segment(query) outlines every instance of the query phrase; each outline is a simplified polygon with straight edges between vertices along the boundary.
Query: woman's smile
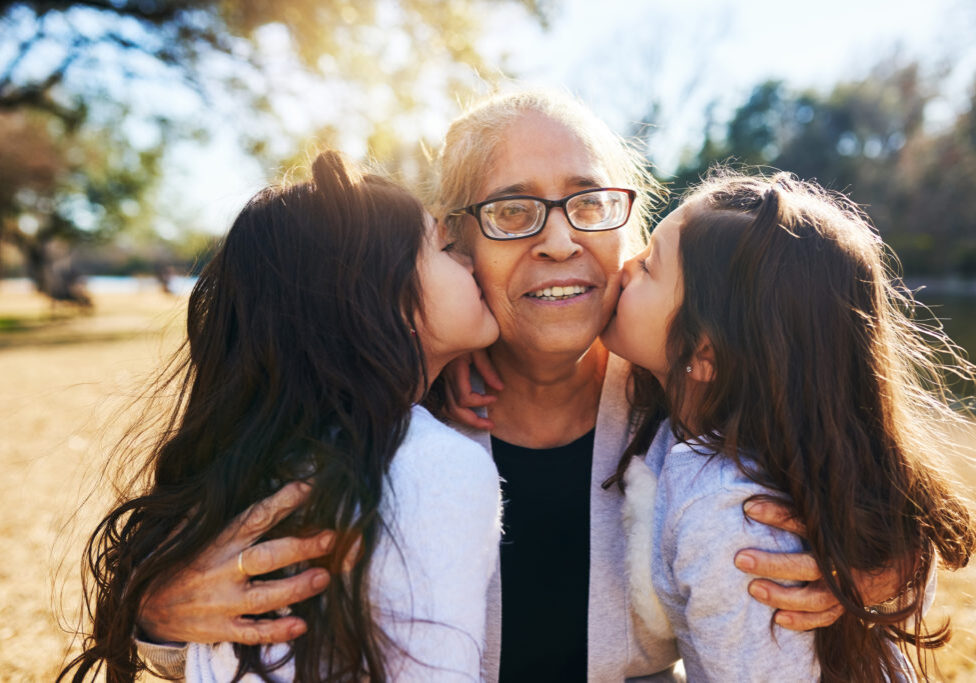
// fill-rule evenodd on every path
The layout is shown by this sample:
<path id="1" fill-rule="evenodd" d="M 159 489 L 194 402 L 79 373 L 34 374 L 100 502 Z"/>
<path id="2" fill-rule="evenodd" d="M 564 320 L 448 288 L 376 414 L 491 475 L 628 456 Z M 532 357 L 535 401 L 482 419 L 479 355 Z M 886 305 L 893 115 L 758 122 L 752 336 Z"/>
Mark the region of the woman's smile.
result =
<path id="1" fill-rule="evenodd" d="M 594 284 L 586 282 L 571 281 L 569 282 L 559 281 L 544 284 L 524 295 L 534 300 L 549 303 L 577 303 L 596 288 Z"/>

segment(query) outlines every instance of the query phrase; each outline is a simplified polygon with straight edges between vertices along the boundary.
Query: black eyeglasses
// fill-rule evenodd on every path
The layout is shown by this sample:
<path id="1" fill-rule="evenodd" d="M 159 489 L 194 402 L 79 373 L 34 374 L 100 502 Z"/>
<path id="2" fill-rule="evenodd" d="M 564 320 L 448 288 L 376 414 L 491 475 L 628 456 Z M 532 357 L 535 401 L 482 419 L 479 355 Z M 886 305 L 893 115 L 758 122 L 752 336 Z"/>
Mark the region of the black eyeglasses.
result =
<path id="1" fill-rule="evenodd" d="M 475 217 L 483 234 L 492 240 L 509 240 L 529 237 L 539 233 L 544 228 L 551 208 L 562 207 L 570 225 L 577 230 L 589 232 L 605 231 L 619 228 L 627 223 L 636 194 L 635 190 L 619 188 L 597 188 L 580 191 L 557 200 L 552 200 L 526 195 L 507 196 L 474 204 L 454 211 L 452 215 L 466 213 Z"/>

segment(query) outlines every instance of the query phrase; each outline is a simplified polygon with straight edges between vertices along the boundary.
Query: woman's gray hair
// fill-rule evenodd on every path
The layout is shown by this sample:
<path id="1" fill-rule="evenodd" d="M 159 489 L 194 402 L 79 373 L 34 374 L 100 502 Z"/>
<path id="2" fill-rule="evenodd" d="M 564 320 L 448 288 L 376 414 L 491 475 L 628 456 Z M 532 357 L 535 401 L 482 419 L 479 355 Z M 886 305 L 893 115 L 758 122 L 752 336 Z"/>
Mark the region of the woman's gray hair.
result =
<path id="1" fill-rule="evenodd" d="M 636 189 L 637 193 L 631 219 L 626 227 L 628 248 L 635 253 L 645 241 L 647 229 L 654 214 L 663 204 L 666 191 L 651 175 L 648 162 L 633 143 L 616 134 L 578 99 L 559 91 L 532 89 L 496 94 L 476 102 L 452 122 L 437 159 L 435 185 L 428 203 L 434 216 L 460 237 L 461 217 L 451 212 L 482 199 L 476 195 L 493 162 L 494 153 L 510 125 L 526 112 L 536 112 L 564 125 L 578 137 L 589 153 L 603 164 L 612 184 Z"/>

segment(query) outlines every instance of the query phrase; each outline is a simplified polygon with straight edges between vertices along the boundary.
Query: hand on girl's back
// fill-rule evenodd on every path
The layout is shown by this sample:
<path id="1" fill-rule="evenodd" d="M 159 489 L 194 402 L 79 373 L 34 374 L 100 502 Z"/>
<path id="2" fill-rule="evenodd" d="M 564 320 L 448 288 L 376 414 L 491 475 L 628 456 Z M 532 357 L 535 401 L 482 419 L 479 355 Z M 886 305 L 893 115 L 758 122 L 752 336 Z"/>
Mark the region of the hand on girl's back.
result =
<path id="1" fill-rule="evenodd" d="M 749 590 L 753 598 L 776 609 L 775 621 L 782 627 L 797 631 L 802 631 L 830 626 L 843 614 L 844 609 L 822 580 L 822 572 L 812 555 L 805 553 L 774 553 L 751 549 L 743 549 L 735 555 L 735 564 L 738 569 L 759 577 L 750 583 Z M 805 536 L 806 531 L 803 525 L 795 519 L 793 512 L 786 504 L 759 501 L 746 504 L 744 508 L 746 514 L 755 521 L 788 531 L 801 537 Z M 790 587 L 780 585 L 777 581 L 803 581 L 806 585 Z"/>
<path id="2" fill-rule="evenodd" d="M 247 509 L 227 527 L 220 537 L 187 567 L 146 595 L 140 607 L 139 628 L 148 639 L 157 642 L 193 642 L 204 643 L 226 641 L 249 644 L 283 642 L 294 639 L 306 631 L 304 620 L 294 616 L 256 620 L 245 616 L 273 611 L 304 600 L 323 591 L 329 583 L 329 573 L 320 568 L 311 568 L 285 579 L 269 581 L 250 581 L 252 577 L 322 556 L 328 552 L 333 543 L 333 533 L 329 530 L 307 538 L 281 538 L 253 544 L 263 535 L 304 501 L 311 487 L 296 481 Z"/>

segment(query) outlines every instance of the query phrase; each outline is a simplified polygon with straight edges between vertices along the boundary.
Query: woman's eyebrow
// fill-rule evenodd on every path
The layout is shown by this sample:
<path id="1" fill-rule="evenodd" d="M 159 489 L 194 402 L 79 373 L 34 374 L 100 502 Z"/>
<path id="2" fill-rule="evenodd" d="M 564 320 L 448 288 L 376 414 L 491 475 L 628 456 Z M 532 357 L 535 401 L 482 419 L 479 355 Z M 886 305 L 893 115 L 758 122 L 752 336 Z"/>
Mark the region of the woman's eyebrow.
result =
<path id="1" fill-rule="evenodd" d="M 488 194 L 485 201 L 510 195 L 530 195 L 535 196 L 530 184 L 526 182 L 518 182 L 512 184 L 497 188 Z M 604 182 L 592 176 L 580 176 L 567 177 L 564 182 L 567 187 L 573 188 L 577 188 L 581 190 L 601 187 L 606 186 Z"/>
<path id="2" fill-rule="evenodd" d="M 605 182 L 597 178 L 590 176 L 575 176 L 569 179 L 568 185 L 578 187 L 581 189 L 597 188 L 606 186 Z"/>
<path id="3" fill-rule="evenodd" d="M 499 188 L 491 192 L 487 195 L 486 200 L 508 195 L 517 195 L 530 194 L 525 183 L 519 182 Z"/>

